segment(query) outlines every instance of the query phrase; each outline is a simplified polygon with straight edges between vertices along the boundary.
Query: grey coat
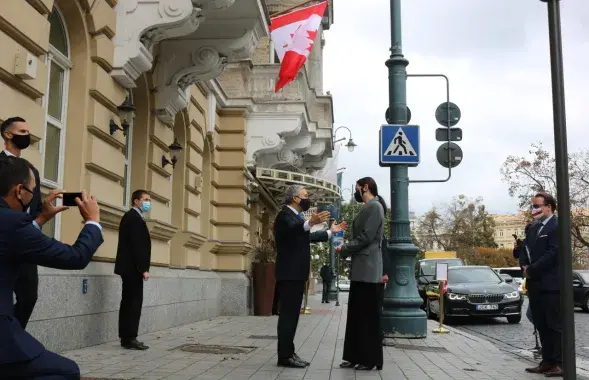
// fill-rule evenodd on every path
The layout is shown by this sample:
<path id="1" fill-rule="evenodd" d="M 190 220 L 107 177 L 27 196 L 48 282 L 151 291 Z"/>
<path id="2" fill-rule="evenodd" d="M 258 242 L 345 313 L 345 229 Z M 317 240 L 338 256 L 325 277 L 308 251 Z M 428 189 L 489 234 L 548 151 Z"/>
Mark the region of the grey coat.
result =
<path id="1" fill-rule="evenodd" d="M 357 215 L 352 224 L 352 239 L 343 245 L 340 253 L 343 258 L 351 256 L 351 281 L 371 283 L 382 283 L 383 265 L 381 249 L 382 239 L 384 232 L 384 210 L 376 196 L 373 200 L 369 201 Z"/>

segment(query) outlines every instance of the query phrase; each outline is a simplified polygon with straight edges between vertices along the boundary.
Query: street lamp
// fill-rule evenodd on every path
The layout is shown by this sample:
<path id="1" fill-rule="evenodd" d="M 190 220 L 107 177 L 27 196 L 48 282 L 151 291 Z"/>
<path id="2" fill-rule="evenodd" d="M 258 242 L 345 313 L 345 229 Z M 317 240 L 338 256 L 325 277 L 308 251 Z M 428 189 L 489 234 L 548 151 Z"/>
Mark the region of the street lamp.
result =
<path id="1" fill-rule="evenodd" d="M 344 137 L 338 140 L 335 140 L 336 135 L 337 131 L 341 129 L 345 129 L 349 132 L 349 136 L 347 144 L 345 145 L 347 148 L 349 152 L 353 152 L 357 144 L 354 143 L 352 138 L 352 134 L 350 129 L 344 126 L 339 126 L 334 132 L 332 140 L 333 138 L 333 144 L 347 139 Z"/>

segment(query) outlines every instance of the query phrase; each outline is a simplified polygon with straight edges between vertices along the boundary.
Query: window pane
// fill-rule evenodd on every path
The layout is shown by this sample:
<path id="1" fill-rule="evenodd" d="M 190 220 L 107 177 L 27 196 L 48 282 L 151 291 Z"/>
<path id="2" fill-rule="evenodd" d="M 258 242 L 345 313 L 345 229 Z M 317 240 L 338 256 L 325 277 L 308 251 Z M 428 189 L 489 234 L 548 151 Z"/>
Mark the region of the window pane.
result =
<path id="1" fill-rule="evenodd" d="M 54 182 L 58 182 L 59 165 L 60 137 L 61 133 L 60 129 L 48 123 L 46 131 L 45 146 L 44 173 L 44 178 Z"/>
<path id="2" fill-rule="evenodd" d="M 68 50 L 66 34 L 64 26 L 58 12 L 54 9 L 49 17 L 50 26 L 50 30 L 49 43 L 59 51 L 67 57 L 68 57 Z"/>
<path id="3" fill-rule="evenodd" d="M 49 115 L 58 120 L 62 120 L 63 84 L 64 70 L 55 64 L 51 63 L 50 74 L 49 78 L 48 107 L 47 111 Z"/>
<path id="4" fill-rule="evenodd" d="M 42 231 L 43 233 L 52 238 L 56 237 L 55 236 L 56 219 L 54 218 L 53 218 L 43 226 Z"/>

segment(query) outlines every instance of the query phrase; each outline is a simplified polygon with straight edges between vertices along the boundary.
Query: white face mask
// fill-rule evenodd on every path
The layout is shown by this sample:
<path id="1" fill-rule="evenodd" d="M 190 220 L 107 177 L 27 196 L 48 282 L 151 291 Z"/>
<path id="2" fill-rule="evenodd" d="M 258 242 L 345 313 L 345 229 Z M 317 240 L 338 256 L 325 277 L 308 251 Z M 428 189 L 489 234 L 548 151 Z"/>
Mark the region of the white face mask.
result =
<path id="1" fill-rule="evenodd" d="M 540 219 L 541 218 L 543 214 L 541 209 L 539 208 L 537 209 L 533 209 L 532 212 L 532 217 L 536 220 Z"/>

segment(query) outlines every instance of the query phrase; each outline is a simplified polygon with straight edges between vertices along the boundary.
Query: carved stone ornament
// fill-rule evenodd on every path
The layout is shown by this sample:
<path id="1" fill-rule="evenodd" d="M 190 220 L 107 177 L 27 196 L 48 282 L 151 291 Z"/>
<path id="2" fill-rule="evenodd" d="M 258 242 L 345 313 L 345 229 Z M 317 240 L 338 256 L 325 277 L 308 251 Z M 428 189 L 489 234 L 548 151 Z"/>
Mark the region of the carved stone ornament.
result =
<path id="1" fill-rule="evenodd" d="M 228 8 L 232 5 L 234 4 L 235 0 L 206 0 L 200 2 L 203 9 L 203 10 L 208 11 L 215 11 L 224 10 Z"/>
<path id="2" fill-rule="evenodd" d="M 119 0 L 115 8 L 117 15 L 117 32 L 114 38 L 115 49 L 114 68 L 111 74 L 121 85 L 127 88 L 136 87 L 135 81 L 141 74 L 151 69 L 153 62 L 153 57 L 151 49 L 154 44 L 168 38 L 180 37 L 193 33 L 198 27 L 203 18 L 201 8 L 197 6 L 195 1 L 189 0 Z"/>
<path id="3" fill-rule="evenodd" d="M 407 285 L 409 283 L 409 279 L 410 271 L 408 266 L 397 266 L 395 269 L 395 280 L 398 285 L 403 286 Z"/>
<path id="4" fill-rule="evenodd" d="M 284 147 L 279 152 L 271 154 L 265 154 L 258 160 L 261 167 L 268 168 L 274 168 L 281 167 L 284 165 L 291 166 L 295 166 L 300 157 L 288 148 Z"/>
<path id="5" fill-rule="evenodd" d="M 292 115 L 292 116 L 267 113 L 254 113 L 249 115 L 247 122 L 247 154 L 246 159 L 248 166 L 254 167 L 259 165 L 261 159 L 267 155 L 275 156 L 285 146 L 286 142 L 285 138 L 290 136 L 295 137 L 301 132 L 303 119 L 298 115 Z"/>

